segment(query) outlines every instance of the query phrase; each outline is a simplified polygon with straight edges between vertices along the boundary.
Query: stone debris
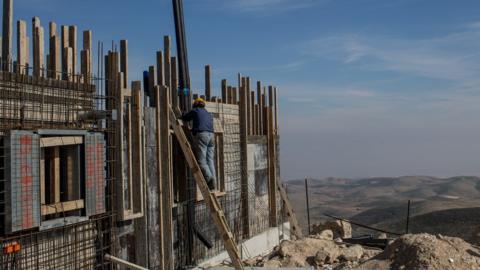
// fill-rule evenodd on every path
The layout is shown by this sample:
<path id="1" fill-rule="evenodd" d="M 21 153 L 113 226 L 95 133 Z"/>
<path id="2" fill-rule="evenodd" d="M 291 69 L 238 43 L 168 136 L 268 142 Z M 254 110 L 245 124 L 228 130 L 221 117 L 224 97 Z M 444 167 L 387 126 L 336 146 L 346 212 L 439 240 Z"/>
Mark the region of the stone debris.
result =
<path id="1" fill-rule="evenodd" d="M 440 270 L 455 269 L 476 270 L 480 269 L 480 249 L 459 238 L 447 237 L 440 235 L 435 236 L 427 234 L 406 235 L 396 239 L 383 251 L 379 249 L 365 247 L 360 245 L 351 245 L 334 240 L 335 232 L 331 227 L 322 231 L 317 231 L 310 237 L 293 241 L 284 241 L 266 256 L 253 258 L 245 262 L 247 266 L 255 267 L 276 268 L 311 267 L 324 270 L 344 270 L 348 269 L 357 270 L 388 270 L 392 269 L 407 270 Z"/>
<path id="2" fill-rule="evenodd" d="M 344 243 L 333 241 L 333 231 L 329 229 L 321 232 L 311 237 L 293 241 L 283 241 L 280 245 L 276 247 L 272 253 L 264 257 L 258 257 L 250 259 L 245 262 L 247 266 L 251 266 L 271 268 L 300 267 L 313 267 L 316 269 L 327 269 L 336 270 L 345 268 L 338 268 L 339 266 L 352 268 L 367 259 L 380 253 L 382 250 L 365 248 L 359 245 L 348 245 Z"/>
<path id="3" fill-rule="evenodd" d="M 352 228 L 350 224 L 350 223 L 338 220 L 334 221 L 328 221 L 324 223 L 313 224 L 311 230 L 311 235 L 314 235 L 319 234 L 326 230 L 331 230 L 333 233 L 333 238 L 351 238 L 352 236 Z"/>
<path id="4" fill-rule="evenodd" d="M 480 269 L 480 249 L 470 244 L 459 238 L 453 237 L 446 237 L 441 235 L 419 234 L 409 234 L 398 238 L 381 253 L 353 269 L 358 270 L 366 270 L 374 269 L 383 270 L 392 269 L 415 270 L 445 270 L 449 269 L 476 270 Z"/>

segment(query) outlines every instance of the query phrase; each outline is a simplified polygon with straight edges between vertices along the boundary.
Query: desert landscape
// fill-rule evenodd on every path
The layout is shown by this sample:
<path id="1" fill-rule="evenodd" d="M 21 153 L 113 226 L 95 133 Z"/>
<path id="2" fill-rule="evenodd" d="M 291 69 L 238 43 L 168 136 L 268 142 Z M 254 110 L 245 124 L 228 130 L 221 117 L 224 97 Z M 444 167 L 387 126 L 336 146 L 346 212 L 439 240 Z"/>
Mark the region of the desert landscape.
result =
<path id="1" fill-rule="evenodd" d="M 309 179 L 310 217 L 312 224 L 329 220 L 324 214 L 328 214 L 344 218 L 377 228 L 401 234 L 405 233 L 408 201 L 411 200 L 409 233 L 426 233 L 460 237 L 473 244 L 478 244 L 480 240 L 478 236 L 480 220 L 480 178 L 472 176 L 463 176 L 448 178 L 439 178 L 424 176 L 405 176 L 393 178 L 341 179 L 337 178 L 317 179 Z M 305 187 L 305 180 L 292 180 L 286 182 L 289 196 L 296 211 L 298 220 L 306 230 L 307 222 Z M 353 236 L 359 236 L 368 234 L 377 235 L 377 232 L 353 226 Z"/>

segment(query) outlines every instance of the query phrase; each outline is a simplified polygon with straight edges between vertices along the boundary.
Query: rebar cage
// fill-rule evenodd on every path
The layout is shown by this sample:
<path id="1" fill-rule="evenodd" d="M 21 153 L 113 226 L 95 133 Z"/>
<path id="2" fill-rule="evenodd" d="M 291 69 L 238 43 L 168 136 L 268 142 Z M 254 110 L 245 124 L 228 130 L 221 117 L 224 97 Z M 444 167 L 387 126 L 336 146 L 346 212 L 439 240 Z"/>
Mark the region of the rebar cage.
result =
<path id="1" fill-rule="evenodd" d="M 29 76 L 28 71 L 22 72 L 0 71 L 0 247 L 2 248 L 0 258 L 0 269 L 111 269 L 111 263 L 104 260 L 104 255 L 112 251 L 115 240 L 113 203 L 114 199 L 115 160 L 115 126 L 111 111 L 107 110 L 107 104 L 115 104 L 115 99 L 104 92 L 105 79 L 98 77 L 85 78 L 80 75 L 73 76 L 66 74 L 58 76 L 68 78 L 66 80 Z M 105 160 L 98 160 L 97 168 L 104 171 L 105 179 L 104 187 L 105 191 L 104 203 L 106 211 L 75 222 L 66 222 L 69 215 L 57 214 L 56 218 L 61 221 L 65 219 L 65 225 L 44 229 L 34 228 L 7 233 L 4 223 L 8 217 L 6 209 L 8 175 L 6 171 L 6 162 L 9 158 L 6 143 L 7 135 L 13 130 L 24 130 L 35 131 L 41 129 L 82 130 L 103 134 L 105 156 Z M 14 207 L 28 207 L 28 205 L 21 204 Z M 39 195 L 35 192 L 30 197 Z M 32 210 L 20 209 L 27 212 Z M 12 67 L 10 70 L 19 70 Z"/>

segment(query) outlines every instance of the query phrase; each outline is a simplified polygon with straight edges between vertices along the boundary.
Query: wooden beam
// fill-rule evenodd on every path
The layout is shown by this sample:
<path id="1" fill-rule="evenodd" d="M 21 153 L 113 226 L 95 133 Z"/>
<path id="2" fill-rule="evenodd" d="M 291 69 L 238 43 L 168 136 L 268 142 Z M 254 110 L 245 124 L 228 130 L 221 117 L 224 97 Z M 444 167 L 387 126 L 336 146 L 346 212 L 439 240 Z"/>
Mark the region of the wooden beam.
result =
<path id="1" fill-rule="evenodd" d="M 164 263 L 166 259 L 165 253 L 164 238 L 168 237 L 165 233 L 165 228 L 162 227 L 166 224 L 164 220 L 166 216 L 165 211 L 169 210 L 164 205 L 165 201 L 164 198 L 165 192 L 163 189 L 164 187 L 162 179 L 163 174 L 162 169 L 162 147 L 161 145 L 162 141 L 161 122 L 163 117 L 164 117 L 161 113 L 161 103 L 162 89 L 159 85 L 154 87 L 155 94 L 155 98 L 154 102 L 156 109 L 155 113 L 156 129 L 156 161 L 158 180 L 159 196 L 158 200 L 158 204 L 159 214 L 158 212 L 159 225 L 161 229 L 160 239 L 157 240 L 160 241 L 160 256 L 161 260 L 160 267 L 162 270 L 164 267 Z"/>
<path id="2" fill-rule="evenodd" d="M 83 31 L 83 45 L 81 64 L 82 68 L 81 73 L 83 74 L 86 83 L 89 83 L 93 73 L 93 62 L 92 57 L 93 59 L 92 40 L 92 31 L 88 30 L 87 31 Z"/>
<path id="3" fill-rule="evenodd" d="M 165 82 L 165 86 L 169 87 L 169 89 L 172 85 L 171 84 L 171 74 L 172 76 L 171 69 L 171 48 L 170 50 L 171 45 L 171 41 L 170 36 L 164 36 L 164 66 Z"/>
<path id="4" fill-rule="evenodd" d="M 45 166 L 44 151 L 41 151 L 41 156 L 39 168 L 40 168 L 40 193 L 41 203 L 43 206 L 46 202 L 45 185 Z"/>
<path id="5" fill-rule="evenodd" d="M 60 41 L 59 37 L 57 33 L 57 26 L 55 22 L 49 22 L 49 35 L 48 39 L 49 43 L 49 48 L 48 50 L 49 54 L 47 58 L 48 62 L 47 67 L 47 77 L 50 78 L 57 79 L 61 71 L 61 62 L 60 53 L 61 55 L 60 46 Z"/>
<path id="6" fill-rule="evenodd" d="M 69 81 L 73 81 L 73 61 L 72 63 L 73 57 L 73 49 L 70 47 L 66 47 L 68 48 L 63 48 L 64 54 L 63 52 L 64 57 L 63 62 L 63 71 L 62 71 L 65 77 L 65 80 Z"/>
<path id="7" fill-rule="evenodd" d="M 26 71 L 28 59 L 26 58 L 27 56 L 28 45 L 27 40 L 27 26 L 25 21 L 21 20 L 17 21 L 17 72 L 22 75 L 27 73 Z"/>
<path id="8" fill-rule="evenodd" d="M 128 87 L 128 41 L 126 40 L 121 40 L 120 43 L 120 71 L 124 74 L 123 77 L 123 87 L 126 88 Z"/>
<path id="9" fill-rule="evenodd" d="M 246 77 L 244 81 L 244 87 L 246 88 L 247 102 L 247 134 L 251 135 L 252 133 L 252 123 L 253 125 L 252 116 L 252 107 L 250 95 L 251 82 L 249 77 Z"/>
<path id="10" fill-rule="evenodd" d="M 223 103 L 228 103 L 228 84 L 226 79 L 223 79 L 221 82 L 222 98 Z"/>
<path id="11" fill-rule="evenodd" d="M 205 68 L 205 93 L 206 101 L 210 101 L 211 99 L 211 91 L 212 93 L 211 84 L 211 67 L 210 65 L 206 65 Z"/>
<path id="12" fill-rule="evenodd" d="M 75 80 L 77 73 L 78 58 L 77 55 L 78 54 L 77 49 L 78 48 L 77 41 L 77 26 L 73 25 L 69 26 L 69 45 L 72 49 L 72 73 L 71 71 L 73 80 Z"/>
<path id="13" fill-rule="evenodd" d="M 275 122 L 274 126 L 275 130 L 275 134 L 278 135 L 279 133 L 279 128 L 278 111 L 278 107 L 277 92 L 277 88 L 275 87 L 273 92 L 274 96 L 274 116 Z"/>
<path id="14" fill-rule="evenodd" d="M 76 210 L 83 209 L 85 206 L 84 201 L 85 200 L 82 199 L 78 200 L 63 202 L 59 202 L 47 205 L 41 205 L 41 214 L 42 216 L 60 213 Z"/>
<path id="15" fill-rule="evenodd" d="M 156 87 L 155 80 L 156 82 L 155 76 L 156 78 L 155 67 L 153 66 L 149 66 L 148 71 L 149 76 L 148 77 L 148 87 L 149 87 L 148 91 L 150 94 L 150 104 L 151 106 L 155 106 L 155 101 L 157 98 L 155 90 L 155 85 Z"/>
<path id="16" fill-rule="evenodd" d="M 262 135 L 263 133 L 263 114 L 262 95 L 262 85 L 261 81 L 257 81 L 257 90 L 256 88 L 257 94 L 257 100 L 258 108 L 259 106 L 257 113 L 258 111 L 257 118 L 258 116 L 257 123 L 257 135 Z"/>
<path id="17" fill-rule="evenodd" d="M 83 144 L 83 137 L 81 136 L 67 136 L 63 137 L 46 137 L 40 138 L 40 147 L 44 148 L 45 147 L 63 146 L 68 145 L 74 145 Z"/>
<path id="18" fill-rule="evenodd" d="M 277 189 L 277 183 L 276 179 L 277 175 L 276 167 L 277 163 L 276 156 L 276 144 L 275 135 L 273 131 L 273 112 L 271 107 L 266 107 L 265 111 L 267 123 L 266 122 L 267 130 L 268 159 L 268 177 L 269 199 L 269 215 L 270 227 L 277 227 L 277 199 L 276 195 Z"/>
<path id="19" fill-rule="evenodd" d="M 249 224 L 250 226 L 249 211 L 249 205 L 248 170 L 248 115 L 247 115 L 249 95 L 248 94 L 247 88 L 244 83 L 241 87 L 239 93 L 240 97 L 239 110 L 240 132 L 240 140 L 241 172 L 241 212 L 243 223 L 243 234 L 247 239 L 250 234 Z"/>
<path id="20" fill-rule="evenodd" d="M 170 90 L 164 86 L 160 86 L 159 93 L 160 100 L 159 105 L 160 123 L 160 148 L 161 168 L 161 182 L 163 213 L 163 225 L 164 233 L 163 237 L 164 255 L 164 269 L 169 270 L 174 270 L 173 236 L 173 214 L 172 210 L 173 206 L 173 181 L 171 173 L 172 160 L 171 158 L 172 154 L 170 128 L 170 121 L 169 117 L 170 109 Z"/>
<path id="21" fill-rule="evenodd" d="M 157 80 L 156 84 L 159 85 L 165 85 L 165 80 L 164 65 L 164 61 L 163 52 L 161 51 L 157 51 L 156 56 Z"/>
<path id="22" fill-rule="evenodd" d="M 56 203 L 60 202 L 60 172 L 60 154 L 59 147 L 55 147 L 51 150 L 53 150 L 53 154 L 51 166 L 51 182 L 52 188 L 49 190 L 53 191 L 53 202 Z"/>
<path id="23" fill-rule="evenodd" d="M 173 108 L 178 108 L 179 104 L 178 93 L 178 78 L 177 65 L 177 61 L 176 57 L 171 57 L 171 95 L 170 95 L 172 103 L 171 103 Z"/>
<path id="24" fill-rule="evenodd" d="M 49 38 L 51 38 L 57 35 L 57 26 L 55 22 L 49 22 Z"/>
<path id="25" fill-rule="evenodd" d="M 256 127 L 257 129 L 256 122 L 257 124 L 256 119 L 255 101 L 255 93 L 254 91 L 250 91 L 250 109 L 249 107 L 250 113 L 250 117 L 251 125 L 250 123 L 251 128 L 250 131 L 250 135 L 256 135 Z"/>
<path id="26" fill-rule="evenodd" d="M 69 36 L 69 27 L 66 25 L 62 25 L 61 28 L 61 60 L 62 58 L 61 70 L 63 74 L 62 77 L 63 80 L 69 80 L 70 74 L 67 73 L 69 68 L 69 63 L 72 61 L 70 60 L 71 56 L 67 58 L 68 48 L 70 47 Z"/>
<path id="27" fill-rule="evenodd" d="M 131 169 L 132 173 L 135 177 L 135 182 L 133 185 L 132 190 L 134 209 L 138 213 L 144 213 L 144 197 L 143 181 L 144 177 L 143 162 L 143 118 L 141 85 L 142 85 L 141 81 L 134 81 L 131 86 L 132 92 L 132 122 L 131 126 L 132 142 L 132 165 Z"/>
<path id="28" fill-rule="evenodd" d="M 2 59 L 4 65 L 3 70 L 7 71 L 11 71 L 11 64 L 13 56 L 12 48 L 13 38 L 13 0 L 3 0 L 3 22 L 2 26 L 3 30 L 2 35 Z"/>

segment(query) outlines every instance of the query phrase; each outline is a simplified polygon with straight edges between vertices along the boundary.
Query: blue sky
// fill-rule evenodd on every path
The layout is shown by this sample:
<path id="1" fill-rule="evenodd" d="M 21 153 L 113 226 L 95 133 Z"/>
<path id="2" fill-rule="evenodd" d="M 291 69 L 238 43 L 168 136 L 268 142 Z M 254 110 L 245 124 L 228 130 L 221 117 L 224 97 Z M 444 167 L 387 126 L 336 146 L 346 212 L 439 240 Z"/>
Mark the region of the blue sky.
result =
<path id="1" fill-rule="evenodd" d="M 480 168 L 480 2 L 472 0 L 453 1 L 436 0 L 184 0 L 192 82 L 193 88 L 203 89 L 203 65 L 212 64 L 217 94 L 222 77 L 234 81 L 238 72 L 277 86 L 280 92 L 281 142 L 282 176 L 286 179 L 309 177 L 352 177 L 418 175 L 450 176 L 457 175 L 479 175 Z M 15 0 L 15 18 L 30 20 L 33 15 L 39 16 L 44 24 L 53 19 L 59 24 L 77 24 L 80 30 L 93 28 L 94 40 L 102 39 L 106 43 L 124 38 L 129 40 L 132 79 L 140 78 L 141 70 L 154 63 L 155 51 L 162 48 L 162 35 L 173 35 L 174 31 L 170 0 L 116 1 Z"/>

